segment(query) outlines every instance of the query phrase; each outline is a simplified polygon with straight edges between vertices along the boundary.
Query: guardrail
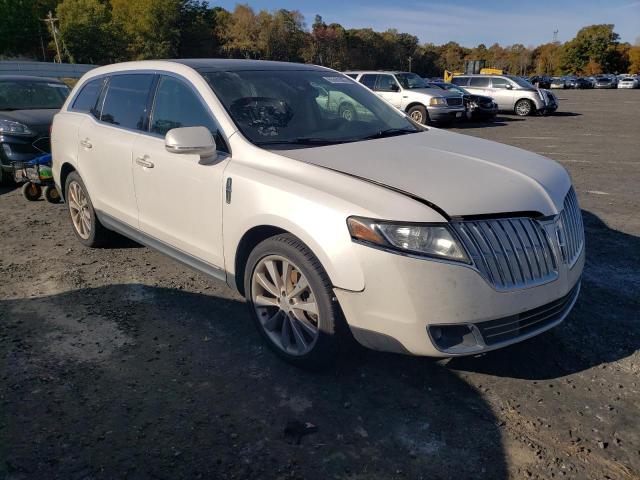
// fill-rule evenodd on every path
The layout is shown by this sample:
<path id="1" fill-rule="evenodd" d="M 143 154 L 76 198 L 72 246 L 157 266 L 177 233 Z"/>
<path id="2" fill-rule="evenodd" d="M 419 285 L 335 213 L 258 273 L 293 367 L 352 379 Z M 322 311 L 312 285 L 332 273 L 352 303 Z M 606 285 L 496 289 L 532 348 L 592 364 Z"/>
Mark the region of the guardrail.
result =
<path id="1" fill-rule="evenodd" d="M 0 61 L 0 75 L 27 75 L 47 77 L 74 78 L 79 78 L 88 71 L 97 67 L 97 65 L 79 64 L 71 64 L 46 62 L 26 61 Z"/>

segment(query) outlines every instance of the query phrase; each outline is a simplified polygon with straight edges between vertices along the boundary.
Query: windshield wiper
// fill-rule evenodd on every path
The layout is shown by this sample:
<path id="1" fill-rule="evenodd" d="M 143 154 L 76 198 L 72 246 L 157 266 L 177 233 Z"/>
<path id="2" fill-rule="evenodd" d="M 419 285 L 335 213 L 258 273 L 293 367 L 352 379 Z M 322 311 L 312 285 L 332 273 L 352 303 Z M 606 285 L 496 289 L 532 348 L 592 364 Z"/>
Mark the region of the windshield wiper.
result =
<path id="1" fill-rule="evenodd" d="M 419 130 L 410 129 L 404 128 L 392 128 L 390 129 L 382 130 L 369 136 L 363 137 L 359 140 L 366 140 L 373 139 L 390 137 L 419 132 Z"/>

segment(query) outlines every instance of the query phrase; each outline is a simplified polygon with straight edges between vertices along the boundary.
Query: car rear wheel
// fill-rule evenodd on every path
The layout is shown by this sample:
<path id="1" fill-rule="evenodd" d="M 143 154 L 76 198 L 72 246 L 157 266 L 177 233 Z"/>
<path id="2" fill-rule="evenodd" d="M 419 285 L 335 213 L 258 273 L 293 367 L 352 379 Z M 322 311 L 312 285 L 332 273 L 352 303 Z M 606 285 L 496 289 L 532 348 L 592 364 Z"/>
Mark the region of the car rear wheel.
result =
<path id="1" fill-rule="evenodd" d="M 522 99 L 515 103 L 515 113 L 519 116 L 527 116 L 531 114 L 533 110 L 533 106 L 530 100 Z"/>
<path id="2" fill-rule="evenodd" d="M 282 234 L 263 241 L 250 254 L 245 271 L 245 294 L 251 313 L 260 332 L 274 352 L 286 361 L 303 368 L 319 368 L 334 362 L 342 330 L 340 309 L 333 294 L 332 287 L 327 275 L 317 258 L 299 239 L 289 234 Z"/>
<path id="3" fill-rule="evenodd" d="M 408 109 L 407 114 L 411 119 L 420 124 L 427 125 L 429 122 L 429 116 L 427 110 L 424 106 L 420 105 L 415 105 Z"/>
<path id="4" fill-rule="evenodd" d="M 98 219 L 85 185 L 77 172 L 71 172 L 66 179 L 65 192 L 65 197 L 72 223 L 74 233 L 81 243 L 89 247 L 100 247 L 108 245 L 111 239 L 111 232 L 102 225 Z"/>

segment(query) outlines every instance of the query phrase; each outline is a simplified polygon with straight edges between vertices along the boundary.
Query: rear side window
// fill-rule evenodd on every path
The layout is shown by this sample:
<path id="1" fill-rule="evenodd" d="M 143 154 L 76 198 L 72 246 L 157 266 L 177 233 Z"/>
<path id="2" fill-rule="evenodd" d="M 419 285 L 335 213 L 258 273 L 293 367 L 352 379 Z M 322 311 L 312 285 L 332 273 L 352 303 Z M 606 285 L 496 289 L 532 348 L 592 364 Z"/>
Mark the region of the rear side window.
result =
<path id="1" fill-rule="evenodd" d="M 490 83 L 490 78 L 486 77 L 472 77 L 469 85 L 472 87 L 489 87 Z"/>
<path id="2" fill-rule="evenodd" d="M 100 77 L 99 79 L 95 79 L 88 82 L 83 86 L 73 103 L 71 109 L 74 111 L 86 113 L 95 113 L 96 103 L 104 85 L 105 79 Z"/>
<path id="3" fill-rule="evenodd" d="M 469 78 L 467 77 L 454 77 L 453 79 L 452 77 L 451 83 L 461 86 L 467 86 L 468 84 Z"/>
<path id="4" fill-rule="evenodd" d="M 376 74 L 365 74 L 361 77 L 360 81 L 362 84 L 373 90 L 375 86 L 378 75 Z"/>
<path id="5" fill-rule="evenodd" d="M 227 151 L 219 131 L 217 124 L 194 91 L 187 85 L 180 80 L 167 76 L 162 76 L 156 92 L 150 125 L 150 129 L 152 133 L 163 136 L 170 130 L 174 128 L 201 126 L 208 128 L 216 140 L 217 150 Z"/>
<path id="6" fill-rule="evenodd" d="M 147 112 L 147 107 L 149 95 L 154 76 L 150 74 L 131 74 L 127 75 L 117 75 L 110 78 L 107 88 L 100 119 L 105 122 L 129 129 L 138 130 L 143 130 Z"/>

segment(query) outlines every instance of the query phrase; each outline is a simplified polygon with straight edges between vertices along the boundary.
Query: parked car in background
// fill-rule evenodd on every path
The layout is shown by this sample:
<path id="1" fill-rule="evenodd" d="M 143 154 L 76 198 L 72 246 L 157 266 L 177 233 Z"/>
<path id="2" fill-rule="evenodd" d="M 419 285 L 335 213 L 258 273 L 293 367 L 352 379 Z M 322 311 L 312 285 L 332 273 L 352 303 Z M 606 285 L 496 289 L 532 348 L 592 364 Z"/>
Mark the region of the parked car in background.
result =
<path id="1" fill-rule="evenodd" d="M 552 81 L 551 77 L 543 75 L 538 76 L 537 74 L 537 76 L 533 76 L 528 78 L 528 81 L 533 85 L 539 88 L 549 89 L 551 86 L 551 81 Z"/>
<path id="2" fill-rule="evenodd" d="M 596 76 L 595 81 L 594 88 L 599 89 L 613 89 L 617 88 L 617 79 L 613 78 L 609 76 Z"/>
<path id="3" fill-rule="evenodd" d="M 366 86 L 383 98 L 408 115 L 415 121 L 421 124 L 433 124 L 445 126 L 458 119 L 464 119 L 466 112 L 463 97 L 459 92 L 449 92 L 429 87 L 426 81 L 414 73 L 397 71 L 392 72 L 374 71 L 350 71 L 344 73 Z"/>
<path id="4" fill-rule="evenodd" d="M 492 97 L 497 104 L 500 111 L 513 112 L 520 116 L 525 116 L 535 113 L 547 114 L 556 111 L 558 107 L 558 101 L 551 91 L 534 87 L 531 83 L 518 77 L 509 75 L 481 75 L 462 75 L 453 77 L 452 83 L 464 88 L 473 94 Z"/>
<path id="5" fill-rule="evenodd" d="M 573 78 L 573 79 L 567 83 L 568 87 L 574 89 L 589 89 L 593 88 L 593 84 L 588 80 L 584 78 L 581 77 Z"/>
<path id="6" fill-rule="evenodd" d="M 442 357 L 479 354 L 524 340 L 556 326 L 566 318 L 578 297 L 585 258 L 584 235 L 579 205 L 568 172 L 555 161 L 517 148 L 438 129 L 421 127 L 369 90 L 336 71 L 318 66 L 277 62 L 205 59 L 122 63 L 94 69 L 82 78 L 52 124 L 53 177 L 64 194 L 74 235 L 85 247 L 107 245 L 114 230 L 230 285 L 244 295 L 256 325 L 267 344 L 284 359 L 300 366 L 323 366 L 334 361 L 340 340 L 350 331 L 361 344 L 377 350 Z M 352 98 L 371 114 L 358 122 L 345 119 L 316 101 L 320 89 Z"/>
<path id="7" fill-rule="evenodd" d="M 53 117 L 63 104 L 70 91 L 68 86 L 56 79 L 30 76 L 2 75 L 0 79 L 0 183 L 8 181 L 12 178 L 13 169 L 11 163 L 29 161 L 40 155 L 50 152 L 49 132 Z"/>
<path id="8" fill-rule="evenodd" d="M 632 89 L 639 88 L 639 79 L 636 77 L 626 76 L 628 77 L 622 77 L 619 81 L 617 87 L 618 88 Z"/>
<path id="9" fill-rule="evenodd" d="M 558 77 L 554 77 L 551 81 L 550 88 L 553 89 L 563 89 L 567 88 L 567 82 L 564 78 Z"/>
<path id="10" fill-rule="evenodd" d="M 462 94 L 467 108 L 467 118 L 474 120 L 485 121 L 493 121 L 498 113 L 498 106 L 491 97 L 473 94 L 461 87 L 452 83 L 438 82 L 429 82 L 429 86 Z"/>

